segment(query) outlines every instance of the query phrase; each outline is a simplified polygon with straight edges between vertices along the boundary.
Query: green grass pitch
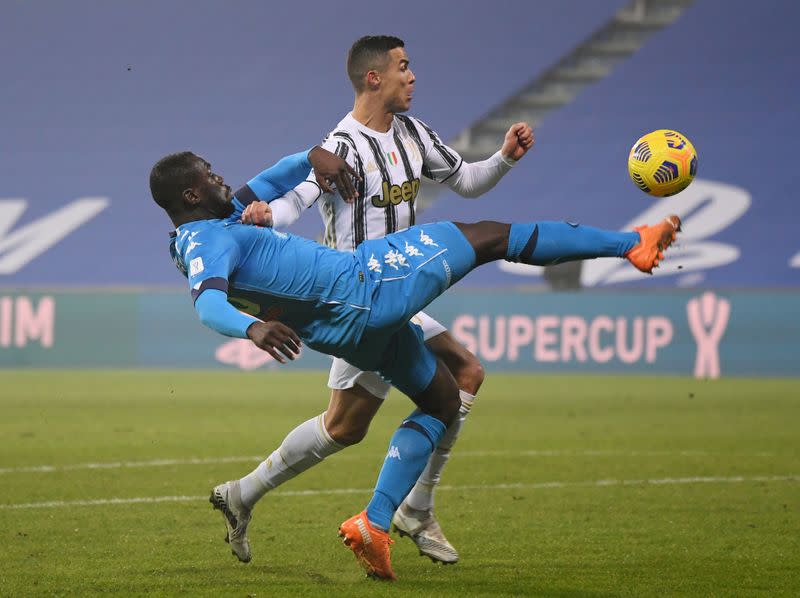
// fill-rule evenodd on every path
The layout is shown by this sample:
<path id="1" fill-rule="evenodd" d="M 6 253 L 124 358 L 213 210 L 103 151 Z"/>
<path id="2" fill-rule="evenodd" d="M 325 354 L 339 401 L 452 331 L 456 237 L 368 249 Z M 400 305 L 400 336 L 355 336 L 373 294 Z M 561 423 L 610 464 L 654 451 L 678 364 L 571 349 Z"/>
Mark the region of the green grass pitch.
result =
<path id="1" fill-rule="evenodd" d="M 395 585 L 367 580 L 336 536 L 338 523 L 365 507 L 393 429 L 410 410 L 411 402 L 393 393 L 374 422 L 368 438 L 265 497 L 256 509 L 250 531 L 254 556 L 251 564 L 238 563 L 223 542 L 224 525 L 206 500 L 212 485 L 250 471 L 296 424 L 320 412 L 328 404 L 325 373 L 253 373 L 172 371 L 96 372 L 5 371 L 0 374 L 0 596 L 62 595 L 306 596 L 800 596 L 800 380 L 780 380 L 529 376 L 489 374 L 437 492 L 437 512 L 446 534 L 462 554 L 459 564 L 442 568 L 419 556 L 410 540 L 397 538 L 392 561 L 399 580 Z"/>

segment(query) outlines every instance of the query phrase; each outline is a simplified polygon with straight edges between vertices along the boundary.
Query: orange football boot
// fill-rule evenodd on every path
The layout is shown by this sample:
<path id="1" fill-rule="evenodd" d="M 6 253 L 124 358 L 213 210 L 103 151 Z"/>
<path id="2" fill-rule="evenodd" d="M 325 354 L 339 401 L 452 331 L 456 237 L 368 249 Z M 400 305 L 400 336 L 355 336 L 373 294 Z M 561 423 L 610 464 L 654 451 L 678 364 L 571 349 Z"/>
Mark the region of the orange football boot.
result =
<path id="1" fill-rule="evenodd" d="M 368 576 L 374 579 L 397 580 L 391 566 L 389 546 L 394 543 L 387 532 L 382 531 L 372 526 L 368 520 L 366 510 L 341 523 L 338 534 L 342 539 L 343 544 L 351 549 Z"/>
<path id="2" fill-rule="evenodd" d="M 664 251 L 675 241 L 677 234 L 681 229 L 681 221 L 677 215 L 670 215 L 658 224 L 651 226 L 644 225 L 633 229 L 640 234 L 640 242 L 626 253 L 625 257 L 640 271 L 651 274 L 653 269 L 658 267 L 660 262 L 664 259 Z"/>

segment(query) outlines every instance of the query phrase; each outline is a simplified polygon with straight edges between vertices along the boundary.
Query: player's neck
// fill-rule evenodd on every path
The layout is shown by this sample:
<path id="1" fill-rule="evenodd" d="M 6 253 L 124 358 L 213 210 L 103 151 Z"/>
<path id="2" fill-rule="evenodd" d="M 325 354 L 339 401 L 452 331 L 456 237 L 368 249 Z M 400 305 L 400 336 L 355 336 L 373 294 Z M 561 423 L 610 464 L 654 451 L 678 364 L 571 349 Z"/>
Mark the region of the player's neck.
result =
<path id="1" fill-rule="evenodd" d="M 197 218 L 186 214 L 181 214 L 177 215 L 174 214 L 170 216 L 173 224 L 176 229 L 182 225 L 192 221 L 197 220 Z"/>
<path id="2" fill-rule="evenodd" d="M 190 212 L 182 211 L 181 212 L 169 214 L 175 228 L 188 223 L 203 220 L 217 219 L 221 217 L 206 211 L 199 212 L 195 211 Z"/>
<path id="3" fill-rule="evenodd" d="M 393 121 L 394 113 L 386 111 L 382 102 L 377 98 L 357 97 L 352 110 L 352 115 L 354 119 L 364 126 L 381 133 L 385 133 L 389 131 Z"/>

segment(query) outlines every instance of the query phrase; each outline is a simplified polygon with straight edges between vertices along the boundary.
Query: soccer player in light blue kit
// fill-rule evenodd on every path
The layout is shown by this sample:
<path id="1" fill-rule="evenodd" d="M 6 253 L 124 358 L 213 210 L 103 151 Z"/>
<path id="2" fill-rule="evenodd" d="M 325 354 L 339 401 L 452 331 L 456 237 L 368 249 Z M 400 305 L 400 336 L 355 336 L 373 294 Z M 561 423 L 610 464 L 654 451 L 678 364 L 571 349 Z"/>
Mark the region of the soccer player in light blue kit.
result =
<path id="1" fill-rule="evenodd" d="M 353 253 L 340 252 L 290 234 L 242 224 L 238 218 L 243 206 L 206 161 L 188 151 L 163 157 L 151 170 L 150 187 L 154 200 L 167 212 L 175 226 L 175 261 L 186 268 L 195 308 L 203 323 L 224 335 L 249 339 L 281 362 L 295 357 L 302 342 L 316 350 L 345 359 L 360 369 L 377 371 L 418 405 L 394 434 L 373 495 L 365 510 L 341 524 L 340 533 L 370 577 L 395 580 L 390 561 L 388 530 L 393 514 L 418 478 L 460 405 L 458 386 L 449 371 L 424 343 L 421 330 L 408 320 L 475 267 L 499 259 L 537 265 L 600 257 L 625 257 L 641 271 L 652 272 L 676 237 L 681 221 L 674 215 L 653 226 L 642 226 L 631 232 L 613 232 L 562 222 L 503 223 L 486 221 L 472 224 L 445 222 L 419 226 L 362 243 Z M 248 193 L 263 201 L 278 196 L 307 176 L 314 161 L 333 156 L 318 147 L 289 157 L 252 179 L 237 195 Z M 341 167 L 337 184 L 346 185 Z"/>

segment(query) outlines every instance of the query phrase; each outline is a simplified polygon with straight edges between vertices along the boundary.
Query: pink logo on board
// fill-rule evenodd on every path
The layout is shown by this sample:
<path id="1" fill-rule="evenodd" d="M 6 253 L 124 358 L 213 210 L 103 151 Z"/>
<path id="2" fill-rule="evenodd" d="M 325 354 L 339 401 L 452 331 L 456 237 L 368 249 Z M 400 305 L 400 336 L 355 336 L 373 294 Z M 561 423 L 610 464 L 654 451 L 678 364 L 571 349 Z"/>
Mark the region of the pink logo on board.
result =
<path id="1" fill-rule="evenodd" d="M 730 314 L 730 302 L 723 298 L 719 297 L 712 292 L 707 292 L 687 302 L 687 315 L 689 327 L 697 345 L 697 350 L 694 369 L 694 376 L 700 378 L 719 378 L 721 373 L 719 354 L 719 343 L 726 330 Z"/>

